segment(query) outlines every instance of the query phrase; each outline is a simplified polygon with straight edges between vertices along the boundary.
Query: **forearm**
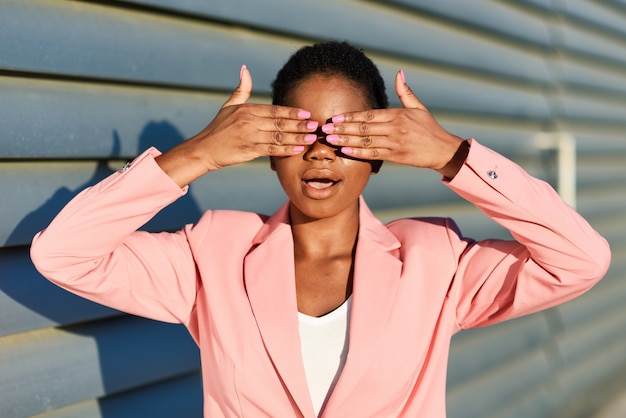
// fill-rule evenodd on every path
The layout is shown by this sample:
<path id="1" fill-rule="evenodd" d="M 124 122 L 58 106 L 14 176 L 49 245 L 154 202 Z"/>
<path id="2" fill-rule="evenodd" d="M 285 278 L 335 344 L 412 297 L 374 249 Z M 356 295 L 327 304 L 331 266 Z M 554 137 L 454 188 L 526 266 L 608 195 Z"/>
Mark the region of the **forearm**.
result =
<path id="1" fill-rule="evenodd" d="M 563 202 L 555 191 L 546 183 L 531 176 L 516 164 L 472 140 L 470 151 L 465 162 L 453 180 L 446 182 L 456 193 L 475 205 L 492 219 L 509 230 L 515 240 L 486 240 L 473 243 L 458 254 L 459 262 L 449 295 L 456 305 L 458 323 L 463 328 L 483 326 L 546 309 L 571 299 L 585 292 L 603 277 L 609 265 L 611 255 L 607 242 L 575 211 Z"/>
<path id="2" fill-rule="evenodd" d="M 184 194 L 186 190 L 180 188 L 166 176 L 152 160 L 159 152 L 152 148 L 141 155 L 131 163 L 129 168 L 113 174 L 99 183 L 83 191 L 64 207 L 47 228 L 38 234 L 33 241 L 32 258 L 39 269 L 45 271 L 57 269 L 68 263 L 76 263 L 86 259 L 106 255 L 119 245 L 131 233 L 138 229 L 149 220 L 160 210 Z"/>
<path id="3" fill-rule="evenodd" d="M 48 227 L 35 236 L 31 249 L 31 257 L 35 266 L 42 275 L 56 284 L 78 295 L 107 306 L 133 314 L 170 322 L 185 322 L 195 299 L 195 265 L 187 242 L 186 231 L 157 234 L 135 231 L 162 209 L 185 192 L 168 178 L 153 160 L 158 151 L 151 149 L 134 160 L 128 169 L 121 170 L 75 197 L 57 216 Z"/>
<path id="4" fill-rule="evenodd" d="M 456 176 L 447 184 L 457 193 L 474 204 L 494 220 L 509 230 L 516 239 L 528 249 L 533 259 L 558 279 L 564 281 L 580 279 L 597 280 L 603 276 L 610 260 L 610 252 L 606 240 L 597 233 L 582 216 L 562 201 L 556 192 L 546 183 L 531 176 L 515 163 L 486 148 L 474 141 L 471 146 L 472 150 Z"/>

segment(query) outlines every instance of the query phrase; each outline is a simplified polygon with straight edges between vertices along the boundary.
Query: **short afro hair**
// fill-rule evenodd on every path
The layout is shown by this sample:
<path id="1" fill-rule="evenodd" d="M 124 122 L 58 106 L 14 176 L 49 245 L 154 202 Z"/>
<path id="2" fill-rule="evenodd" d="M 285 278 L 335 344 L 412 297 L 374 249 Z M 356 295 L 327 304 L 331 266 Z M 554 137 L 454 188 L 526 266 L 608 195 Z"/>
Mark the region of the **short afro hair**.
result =
<path id="1" fill-rule="evenodd" d="M 294 53 L 280 70 L 272 84 L 272 105 L 286 105 L 291 91 L 302 81 L 314 75 L 336 75 L 344 77 L 362 88 L 367 104 L 374 109 L 383 109 L 388 107 L 388 100 L 383 79 L 376 65 L 366 56 L 362 50 L 358 49 L 346 42 L 330 41 L 303 47 Z M 371 161 L 373 172 L 379 172 L 382 161 Z"/>
<path id="2" fill-rule="evenodd" d="M 377 67 L 362 51 L 345 42 L 330 41 L 303 47 L 294 53 L 278 73 L 272 85 L 272 103 L 278 105 L 285 105 L 290 91 L 301 81 L 313 75 L 318 74 L 340 75 L 362 87 L 370 105 L 375 109 L 380 109 L 388 107 L 388 102 L 383 79 Z"/>

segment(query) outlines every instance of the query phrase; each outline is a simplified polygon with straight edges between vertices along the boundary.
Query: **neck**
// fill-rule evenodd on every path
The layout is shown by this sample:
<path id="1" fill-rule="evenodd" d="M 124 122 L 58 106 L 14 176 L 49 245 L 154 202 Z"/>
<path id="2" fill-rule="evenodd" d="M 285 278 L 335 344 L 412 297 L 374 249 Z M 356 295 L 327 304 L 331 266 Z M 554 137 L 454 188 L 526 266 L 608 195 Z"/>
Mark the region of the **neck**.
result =
<path id="1" fill-rule="evenodd" d="M 346 211 L 334 217 L 319 219 L 304 219 L 294 216 L 293 207 L 291 210 L 291 222 L 295 254 L 303 256 L 320 257 L 336 256 L 348 253 L 352 253 L 357 237 L 359 226 L 358 203 L 353 211 Z"/>

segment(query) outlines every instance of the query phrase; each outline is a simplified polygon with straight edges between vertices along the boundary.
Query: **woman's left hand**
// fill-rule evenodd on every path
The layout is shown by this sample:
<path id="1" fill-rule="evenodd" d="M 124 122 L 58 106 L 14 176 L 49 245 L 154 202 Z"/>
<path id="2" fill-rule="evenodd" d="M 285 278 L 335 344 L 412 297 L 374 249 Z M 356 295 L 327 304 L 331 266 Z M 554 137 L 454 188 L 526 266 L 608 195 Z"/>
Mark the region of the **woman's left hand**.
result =
<path id="1" fill-rule="evenodd" d="M 396 75 L 395 86 L 397 94 L 404 108 L 370 110 L 347 113 L 333 117 L 331 122 L 321 127 L 328 135 L 326 139 L 332 145 L 341 147 L 341 153 L 355 158 L 367 160 L 383 160 L 395 163 L 433 169 L 445 175 L 442 170 L 453 157 L 463 140 L 448 132 L 438 123 L 405 82 L 403 72 L 399 71 Z"/>

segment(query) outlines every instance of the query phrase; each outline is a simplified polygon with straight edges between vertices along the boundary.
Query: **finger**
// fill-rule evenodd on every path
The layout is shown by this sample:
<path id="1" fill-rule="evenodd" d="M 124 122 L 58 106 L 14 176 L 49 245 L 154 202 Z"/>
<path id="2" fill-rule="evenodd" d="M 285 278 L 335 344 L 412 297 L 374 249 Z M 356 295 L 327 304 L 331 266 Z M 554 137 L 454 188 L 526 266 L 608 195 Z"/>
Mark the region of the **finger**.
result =
<path id="1" fill-rule="evenodd" d="M 233 93 L 230 97 L 224 104 L 222 108 L 229 106 L 242 104 L 246 103 L 250 96 L 252 89 L 252 80 L 251 75 L 249 71 L 245 65 L 242 65 L 240 72 L 240 80 L 239 84 Z"/>
<path id="2" fill-rule="evenodd" d="M 260 145 L 274 144 L 275 145 L 310 145 L 317 141 L 318 137 L 315 133 L 303 134 L 299 134 L 276 131 L 269 132 L 265 132 L 257 137 L 255 141 Z"/>
<path id="3" fill-rule="evenodd" d="M 384 160 L 389 154 L 389 150 L 382 148 L 366 148 L 344 147 L 339 148 L 339 152 L 351 158 L 362 160 Z"/>
<path id="4" fill-rule="evenodd" d="M 337 123 L 331 123 L 322 125 L 321 129 L 324 133 L 329 134 L 343 135 L 356 136 L 385 135 L 389 133 L 389 124 L 387 123 L 393 119 L 391 115 L 384 117 L 389 119 L 389 121 L 379 122 L 373 122 L 357 121 Z"/>
<path id="5" fill-rule="evenodd" d="M 308 147 L 304 145 L 288 145 L 266 144 L 258 144 L 256 149 L 260 156 L 275 156 L 273 157 L 291 156 L 301 154 Z"/>
<path id="6" fill-rule="evenodd" d="M 256 127 L 259 131 L 268 132 L 304 133 L 308 133 L 315 132 L 319 125 L 317 121 L 303 120 L 297 120 L 282 118 L 258 118 L 255 122 Z"/>
<path id="7" fill-rule="evenodd" d="M 249 111 L 255 116 L 263 118 L 275 119 L 280 118 L 296 120 L 305 120 L 310 118 L 311 116 L 310 112 L 302 109 L 285 106 L 275 105 L 253 104 L 249 106 Z"/>
<path id="8" fill-rule="evenodd" d="M 423 110 L 427 110 L 426 108 L 416 96 L 406 82 L 403 70 L 402 69 L 397 72 L 395 82 L 395 86 L 396 92 L 402 104 L 406 108 L 415 108 Z"/>
<path id="9" fill-rule="evenodd" d="M 388 113 L 388 109 L 369 109 L 369 110 L 350 112 L 334 116 L 331 119 L 332 123 L 357 122 L 387 122 L 391 119 Z"/>
<path id="10" fill-rule="evenodd" d="M 340 147 L 363 148 L 378 148 L 391 149 L 393 146 L 393 142 L 386 136 L 367 135 L 363 136 L 339 135 L 332 134 L 326 136 L 325 141 L 329 143 L 331 146 Z"/>

